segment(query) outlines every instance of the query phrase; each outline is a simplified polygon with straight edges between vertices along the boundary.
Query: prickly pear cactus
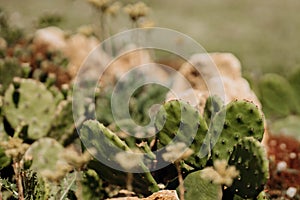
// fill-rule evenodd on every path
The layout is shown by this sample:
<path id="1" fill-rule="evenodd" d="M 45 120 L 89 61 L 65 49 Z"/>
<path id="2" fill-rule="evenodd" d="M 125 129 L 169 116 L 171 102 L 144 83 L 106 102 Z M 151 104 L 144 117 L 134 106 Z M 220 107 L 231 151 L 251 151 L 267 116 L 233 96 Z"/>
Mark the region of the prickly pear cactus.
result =
<path id="1" fill-rule="evenodd" d="M 212 151 L 212 159 L 223 159 L 228 160 L 230 155 L 232 152 L 234 147 L 238 142 L 242 138 L 246 137 L 251 136 L 260 141 L 262 140 L 264 131 L 264 123 L 263 118 L 261 114 L 256 105 L 250 102 L 242 100 L 234 101 L 228 104 L 219 112 L 215 116 L 210 126 L 208 134 L 210 134 L 211 139 Z"/>
<path id="2" fill-rule="evenodd" d="M 222 189 L 221 185 L 215 184 L 211 182 L 208 180 L 202 179 L 200 175 L 201 174 L 201 170 L 199 170 L 188 175 L 184 180 L 184 186 L 186 191 L 184 196 L 186 200 L 206 199 L 207 200 L 221 200 L 222 198 Z"/>
<path id="3" fill-rule="evenodd" d="M 18 77 L 21 76 L 22 72 L 20 65 L 16 59 L 10 58 L 6 58 L 4 59 L 0 59 L 0 84 L 2 85 L 2 89 L 0 89 L 4 92 L 12 81 L 14 77 Z M 2 93 L 0 90 L 0 94 Z"/>
<path id="4" fill-rule="evenodd" d="M 5 93 L 4 100 L 3 112 L 5 117 L 9 123 L 15 130 L 28 126 L 27 133 L 24 137 L 35 140 L 44 136 L 46 136 L 51 127 L 51 123 L 53 119 L 55 108 L 54 98 L 52 94 L 46 88 L 42 83 L 29 79 L 21 79 L 17 78 L 19 79 L 14 80 L 14 84 L 11 84 Z"/>
<path id="5" fill-rule="evenodd" d="M 168 145 L 173 139 L 173 142 L 181 142 L 185 143 L 187 147 L 191 148 L 195 153 L 184 161 L 199 169 L 203 168 L 206 164 L 207 160 L 207 157 L 202 157 L 200 150 L 201 146 L 202 146 L 208 129 L 205 121 L 200 115 L 198 111 L 193 107 L 187 103 L 176 100 L 173 100 L 165 103 L 158 113 L 156 117 L 155 126 L 158 132 L 156 136 L 157 136 L 160 146 L 161 147 Z"/>
<path id="6" fill-rule="evenodd" d="M 212 119 L 217 112 L 219 112 L 224 105 L 224 103 L 221 98 L 216 95 L 215 95 L 207 98 L 204 110 L 204 118 L 207 124 L 210 124 L 211 119 Z"/>
<path id="7" fill-rule="evenodd" d="M 238 177 L 234 181 L 230 189 L 234 193 L 244 198 L 253 198 L 257 196 L 263 189 L 266 183 L 269 176 L 268 165 L 268 161 L 264 147 L 255 139 L 252 137 L 245 137 L 238 142 L 234 148 L 233 152 L 229 160 L 229 165 L 234 165 L 240 173 Z"/>
<path id="8" fill-rule="evenodd" d="M 67 143 L 69 139 L 72 139 L 73 134 L 75 130 L 75 128 L 72 111 L 72 102 L 69 98 L 68 100 L 64 100 L 60 102 L 56 110 L 53 121 L 51 131 L 50 131 L 48 136 L 55 139 L 63 145 L 66 141 Z"/>
<path id="9" fill-rule="evenodd" d="M 55 139 L 49 138 L 41 138 L 32 144 L 28 150 L 26 152 L 24 156 L 24 162 L 30 161 L 31 163 L 30 169 L 35 171 L 38 173 L 39 177 L 43 171 L 48 170 L 55 172 L 57 169 L 57 164 L 63 165 L 67 165 L 67 162 L 61 160 L 59 156 L 60 154 L 63 150 L 64 149 L 62 145 L 58 143 Z"/>
<path id="10" fill-rule="evenodd" d="M 169 90 L 163 86 L 150 84 L 140 88 L 138 88 L 132 96 L 131 101 L 131 107 L 130 105 L 131 114 L 132 118 L 138 123 L 143 125 L 143 124 L 147 125 L 150 121 L 149 112 L 152 106 L 156 104 L 161 104 L 165 101 L 166 95 Z"/>
<path id="11" fill-rule="evenodd" d="M 127 173 L 115 169 L 121 168 L 119 166 L 123 167 L 121 162 L 117 159 L 116 155 L 124 151 L 132 151 L 125 142 L 120 139 L 117 135 L 98 122 L 94 120 L 89 120 L 84 122 L 82 127 L 80 131 L 80 138 L 84 141 L 88 141 L 88 143 L 84 142 L 86 148 L 94 148 L 96 151 L 94 160 L 90 162 L 89 167 L 97 172 L 100 176 L 100 177 L 109 182 L 124 187 L 128 178 Z M 136 193 L 147 194 L 158 191 L 159 189 L 155 180 L 145 165 L 139 161 L 137 162 L 131 159 L 130 161 L 124 157 L 122 161 L 129 163 L 133 163 L 132 168 L 136 167 L 143 168 L 146 173 L 134 174 L 132 186 Z M 104 164 L 96 159 L 105 159 L 110 163 L 107 167 L 108 163 Z M 114 168 L 110 167 L 114 165 Z"/>
<path id="12" fill-rule="evenodd" d="M 299 109 L 298 103 L 295 96 L 293 89 L 288 81 L 284 78 L 279 75 L 275 74 L 265 74 L 259 83 L 260 93 L 260 98 L 263 105 L 263 110 L 267 117 L 283 117 L 287 116 L 292 113 L 297 113 Z"/>

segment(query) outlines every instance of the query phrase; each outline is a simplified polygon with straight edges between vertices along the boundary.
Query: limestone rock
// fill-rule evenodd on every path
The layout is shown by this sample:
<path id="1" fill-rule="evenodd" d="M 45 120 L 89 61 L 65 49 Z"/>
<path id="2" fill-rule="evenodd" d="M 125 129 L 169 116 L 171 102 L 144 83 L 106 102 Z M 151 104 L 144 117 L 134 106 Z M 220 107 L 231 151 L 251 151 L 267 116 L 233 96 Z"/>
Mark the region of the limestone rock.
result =
<path id="1" fill-rule="evenodd" d="M 56 27 L 48 27 L 41 29 L 37 30 L 34 36 L 33 43 L 34 45 L 41 46 L 47 46 L 49 49 L 54 50 L 61 50 L 65 48 L 66 47 L 65 32 L 60 29 Z"/>
<path id="2" fill-rule="evenodd" d="M 179 200 L 178 196 L 175 190 L 162 190 L 160 191 L 159 191 L 146 198 L 141 198 L 141 199 L 137 197 L 126 197 L 116 198 L 106 199 L 109 200 Z"/>

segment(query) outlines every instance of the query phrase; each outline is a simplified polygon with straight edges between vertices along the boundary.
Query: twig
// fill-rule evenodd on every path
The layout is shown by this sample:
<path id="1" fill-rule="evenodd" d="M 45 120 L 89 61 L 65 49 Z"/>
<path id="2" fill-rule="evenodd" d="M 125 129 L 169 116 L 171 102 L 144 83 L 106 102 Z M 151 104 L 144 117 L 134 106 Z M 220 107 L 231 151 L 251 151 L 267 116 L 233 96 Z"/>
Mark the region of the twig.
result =
<path id="1" fill-rule="evenodd" d="M 1 200 L 3 199 L 2 194 L 2 190 L 1 192 L 2 188 L 2 183 L 0 181 L 0 200 Z"/>
<path id="2" fill-rule="evenodd" d="M 16 180 L 18 191 L 18 199 L 20 200 L 24 200 L 23 188 L 22 181 L 22 175 L 21 177 L 19 162 L 15 161 L 14 160 L 13 167 L 15 173 L 16 179 Z"/>
<path id="3" fill-rule="evenodd" d="M 133 174 L 129 172 L 127 174 L 126 187 L 128 191 L 132 192 L 133 190 L 132 182 L 133 180 Z"/>
<path id="4" fill-rule="evenodd" d="M 180 162 L 181 161 L 175 161 L 175 165 L 178 173 L 179 189 L 180 196 L 180 200 L 184 200 L 184 195 L 185 189 L 183 183 L 184 183 L 181 171 Z"/>

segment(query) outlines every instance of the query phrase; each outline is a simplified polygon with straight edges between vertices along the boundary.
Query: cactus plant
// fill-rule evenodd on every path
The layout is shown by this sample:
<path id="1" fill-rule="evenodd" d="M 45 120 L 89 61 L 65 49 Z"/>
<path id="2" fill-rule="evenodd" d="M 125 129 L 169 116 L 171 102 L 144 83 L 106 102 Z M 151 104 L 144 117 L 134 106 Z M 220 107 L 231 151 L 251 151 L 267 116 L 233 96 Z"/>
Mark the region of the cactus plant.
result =
<path id="1" fill-rule="evenodd" d="M 250 102 L 242 100 L 234 101 L 228 104 L 216 114 L 211 123 L 209 129 L 208 133 L 211 137 L 212 153 L 212 159 L 223 159 L 228 160 L 232 152 L 234 147 L 242 137 L 252 136 L 259 141 L 261 141 L 263 137 L 264 129 L 263 117 L 262 116 L 256 105 Z"/>
<path id="2" fill-rule="evenodd" d="M 30 169 L 33 170 L 38 173 L 39 176 L 41 176 L 42 172 L 46 170 L 49 170 L 55 172 L 57 169 L 57 164 L 66 165 L 67 165 L 66 161 L 62 160 L 59 156 L 60 154 L 63 150 L 63 146 L 60 144 L 54 139 L 45 137 L 38 140 L 31 145 L 29 149 L 25 153 L 23 162 L 30 162 Z"/>
<path id="3" fill-rule="evenodd" d="M 259 142 L 255 138 L 251 137 L 245 137 L 238 142 L 234 148 L 229 160 L 229 164 L 234 166 L 238 169 L 240 173 L 238 177 L 234 181 L 230 189 L 234 193 L 235 193 L 244 198 L 253 198 L 257 196 L 263 189 L 267 181 L 269 175 L 268 171 L 269 169 L 268 165 L 268 161 L 265 150 Z"/>
<path id="4" fill-rule="evenodd" d="M 0 59 L 0 83 L 2 86 L 0 93 L 1 95 L 7 89 L 9 85 L 13 80 L 14 77 L 18 77 L 21 76 L 22 72 L 22 67 L 21 69 L 20 65 L 16 59 L 12 58 L 7 58 L 3 59 Z"/>
<path id="5" fill-rule="evenodd" d="M 80 131 L 80 137 L 87 148 L 95 148 L 97 152 L 96 151 L 95 157 L 99 159 L 105 159 L 108 163 L 104 164 L 100 162 L 95 160 L 91 162 L 89 166 L 100 174 L 100 176 L 111 183 L 124 186 L 126 184 L 127 174 L 124 172 L 115 169 L 120 169 L 120 167 L 123 167 L 119 160 L 116 159 L 116 155 L 121 151 L 132 151 L 127 145 L 124 141 L 123 141 L 116 135 L 108 129 L 98 122 L 94 120 L 87 120 L 83 125 Z M 155 180 L 147 168 L 142 162 L 139 161 L 131 167 L 141 167 L 145 172 L 141 174 L 134 174 L 134 180 L 133 184 L 135 191 L 144 194 L 148 194 L 150 191 L 153 192 L 157 191 L 159 189 Z M 127 162 L 126 158 L 122 158 Z M 135 163 L 132 159 L 131 162 Z M 114 168 L 110 167 L 114 165 Z"/>
<path id="6" fill-rule="evenodd" d="M 259 83 L 260 93 L 260 98 L 263 105 L 263 110 L 267 117 L 272 118 L 281 117 L 285 117 L 292 113 L 297 113 L 299 110 L 299 106 L 297 101 L 296 96 L 289 82 L 284 78 L 279 75 L 275 74 L 267 74 L 262 77 Z"/>
<path id="7" fill-rule="evenodd" d="M 209 96 L 206 101 L 204 109 L 204 117 L 207 124 L 210 124 L 211 119 L 213 119 L 213 118 L 217 112 L 219 112 L 224 105 L 224 103 L 221 98 L 216 95 L 212 96 Z"/>
<path id="8" fill-rule="evenodd" d="M 222 188 L 220 184 L 215 184 L 208 180 L 201 178 L 201 175 L 202 171 L 200 170 L 195 172 L 191 173 L 185 178 L 184 182 L 184 186 L 186 191 L 184 196 L 185 200 L 205 199 L 210 200 L 221 200 L 222 198 Z"/>
<path id="9" fill-rule="evenodd" d="M 206 134 L 207 130 L 207 126 L 205 120 L 201 117 L 199 113 L 195 108 L 188 104 L 177 100 L 173 100 L 165 103 L 158 113 L 156 117 L 155 126 L 158 131 L 157 136 L 160 146 L 165 146 L 169 144 L 173 139 L 173 142 L 183 142 L 194 151 L 194 154 L 185 160 L 189 164 L 199 169 L 203 168 L 206 164 L 207 160 L 207 157 L 203 157 L 200 150 L 202 145 L 207 146 L 203 144 Z"/>
<path id="10" fill-rule="evenodd" d="M 3 112 L 5 117 L 10 124 L 15 130 L 23 127 L 28 126 L 27 135 L 23 137 L 31 139 L 37 139 L 46 136 L 51 127 L 51 122 L 52 122 L 55 110 L 54 98 L 52 94 L 47 90 L 43 84 L 29 79 L 16 79 L 13 84 L 11 84 L 5 93 L 4 100 Z"/>

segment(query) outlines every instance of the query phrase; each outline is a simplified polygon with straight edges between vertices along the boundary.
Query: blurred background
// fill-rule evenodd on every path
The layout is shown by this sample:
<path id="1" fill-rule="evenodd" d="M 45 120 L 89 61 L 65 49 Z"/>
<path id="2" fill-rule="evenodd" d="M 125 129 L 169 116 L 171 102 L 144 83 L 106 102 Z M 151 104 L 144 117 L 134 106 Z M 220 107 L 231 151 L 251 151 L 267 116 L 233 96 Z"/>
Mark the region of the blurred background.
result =
<path id="1" fill-rule="evenodd" d="M 233 0 L 212 0 L 208 1 L 200 0 L 186 0 L 182 1 L 178 0 L 145 0 L 144 2 L 152 9 L 150 15 L 156 26 L 174 29 L 188 35 L 196 40 L 209 52 L 232 52 L 241 60 L 243 68 L 244 75 L 254 78 L 268 72 L 275 72 L 286 75 L 295 68 L 300 66 L 300 58 L 299 54 L 300 40 L 300 1 L 296 0 L 262 0 L 258 1 L 248 0 L 239 1 Z M 61 16 L 62 20 L 59 26 L 65 30 L 74 31 L 81 25 L 94 23 L 96 19 L 95 14 L 92 9 L 85 0 L 22 0 L 0 0 L 0 7 L 10 14 L 11 22 L 21 27 L 25 27 L 28 32 L 35 28 L 39 18 L 46 14 L 53 14 Z M 130 21 L 123 13 L 116 16 L 116 18 L 111 22 L 112 34 L 130 28 Z M 125 4 L 135 2 L 133 1 L 121 1 Z"/>

